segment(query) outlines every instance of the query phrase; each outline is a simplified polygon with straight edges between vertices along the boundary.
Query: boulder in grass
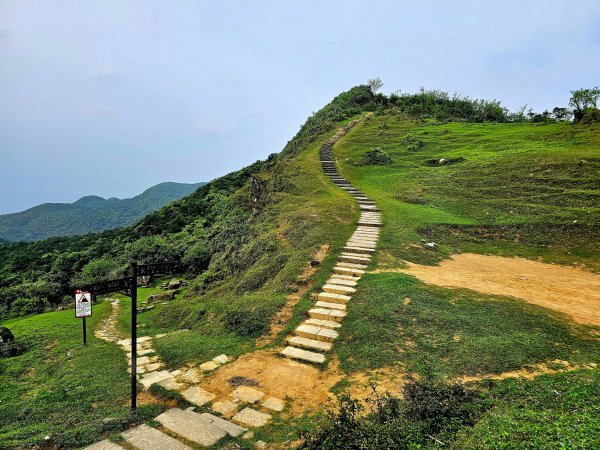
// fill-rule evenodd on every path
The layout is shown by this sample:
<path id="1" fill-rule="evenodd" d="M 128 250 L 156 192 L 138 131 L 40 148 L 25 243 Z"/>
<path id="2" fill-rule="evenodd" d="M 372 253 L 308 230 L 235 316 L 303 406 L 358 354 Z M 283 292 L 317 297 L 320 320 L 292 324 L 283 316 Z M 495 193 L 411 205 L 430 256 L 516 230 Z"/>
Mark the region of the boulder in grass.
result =
<path id="1" fill-rule="evenodd" d="M 168 292 L 163 292 L 150 295 L 147 300 L 148 303 L 160 302 L 172 300 L 175 296 L 176 292 L 175 291 L 172 291 Z"/>
<path id="2" fill-rule="evenodd" d="M 5 327 L 0 327 L 0 343 L 5 343 L 14 342 L 14 336 L 10 329 L 9 329 Z"/>
<path id="3" fill-rule="evenodd" d="M 173 280 L 169 281 L 168 286 L 169 289 L 179 289 L 181 286 L 181 281 L 177 279 L 171 279 Z"/>

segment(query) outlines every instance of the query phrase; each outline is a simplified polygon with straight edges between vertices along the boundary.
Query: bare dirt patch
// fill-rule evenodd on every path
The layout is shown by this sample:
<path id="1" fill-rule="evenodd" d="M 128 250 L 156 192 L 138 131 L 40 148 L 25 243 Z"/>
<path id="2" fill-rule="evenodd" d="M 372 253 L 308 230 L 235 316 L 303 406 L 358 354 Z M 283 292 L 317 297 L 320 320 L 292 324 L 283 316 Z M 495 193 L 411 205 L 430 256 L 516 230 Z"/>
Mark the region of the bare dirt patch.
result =
<path id="1" fill-rule="evenodd" d="M 532 379 L 543 374 L 553 374 L 561 372 L 572 371 L 583 367 L 588 368 L 593 368 L 597 366 L 594 363 L 582 366 L 580 365 L 574 365 L 566 361 L 555 360 L 524 367 L 518 370 L 497 374 L 470 376 L 464 376 L 457 379 L 464 383 L 483 380 L 501 380 L 509 378 L 521 378 Z"/>
<path id="2" fill-rule="evenodd" d="M 486 294 L 510 296 L 566 314 L 579 323 L 600 326 L 600 275 L 579 268 L 543 263 L 526 259 L 474 254 L 460 254 L 441 262 L 440 266 L 426 266 L 409 263 L 407 268 L 377 270 L 378 273 L 394 271 L 413 275 L 423 282 L 446 287 L 471 289 Z"/>
<path id="3" fill-rule="evenodd" d="M 293 314 L 294 309 L 297 304 L 312 285 L 314 275 L 319 265 L 326 257 L 331 247 L 329 243 L 321 245 L 317 252 L 313 255 L 312 259 L 298 278 L 296 283 L 298 290 L 286 297 L 286 303 L 282 309 L 275 315 L 271 322 L 269 334 L 257 341 L 257 346 L 262 347 L 272 342 L 285 327 L 291 318 Z"/>
<path id="4" fill-rule="evenodd" d="M 299 415 L 306 411 L 315 411 L 319 406 L 328 402 L 331 397 L 330 389 L 343 377 L 335 363 L 330 363 L 327 369 L 322 371 L 315 367 L 283 358 L 273 351 L 260 350 L 242 356 L 231 363 L 223 366 L 211 374 L 199 384 L 204 389 L 217 395 L 217 400 L 226 399 L 233 390 L 228 381 L 234 377 L 239 376 L 258 381 L 260 385 L 256 388 L 270 395 L 286 400 L 285 414 L 294 415 Z"/>

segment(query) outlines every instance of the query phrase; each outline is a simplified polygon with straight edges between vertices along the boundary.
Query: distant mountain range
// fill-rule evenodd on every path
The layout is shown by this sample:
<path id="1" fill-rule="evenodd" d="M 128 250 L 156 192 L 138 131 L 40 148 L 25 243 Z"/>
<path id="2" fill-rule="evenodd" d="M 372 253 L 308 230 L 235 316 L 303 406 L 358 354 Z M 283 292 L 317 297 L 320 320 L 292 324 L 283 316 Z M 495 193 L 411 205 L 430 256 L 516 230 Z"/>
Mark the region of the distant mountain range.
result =
<path id="1" fill-rule="evenodd" d="M 57 236 L 79 235 L 122 227 L 130 225 L 149 214 L 161 208 L 172 201 L 178 200 L 190 194 L 206 183 L 187 184 L 170 182 L 165 182 L 154 186 L 148 189 L 141 194 L 128 199 L 111 198 L 107 199 L 97 196 L 85 196 L 73 203 L 45 203 L 17 213 L 0 215 L 0 242 L 7 241 L 35 241 Z"/>

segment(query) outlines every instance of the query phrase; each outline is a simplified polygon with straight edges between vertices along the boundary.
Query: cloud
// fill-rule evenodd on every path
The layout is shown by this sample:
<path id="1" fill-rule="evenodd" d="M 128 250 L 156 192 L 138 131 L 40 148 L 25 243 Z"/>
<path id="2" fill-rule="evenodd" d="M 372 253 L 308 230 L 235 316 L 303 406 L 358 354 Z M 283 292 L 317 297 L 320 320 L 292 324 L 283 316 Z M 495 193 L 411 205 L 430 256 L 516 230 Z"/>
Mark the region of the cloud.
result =
<path id="1" fill-rule="evenodd" d="M 117 116 L 117 111 L 115 107 L 111 105 L 103 104 L 97 104 L 92 107 L 92 110 L 93 114 L 101 117 L 112 118 Z"/>
<path id="2" fill-rule="evenodd" d="M 103 68 L 92 71 L 91 76 L 98 79 L 116 79 L 125 78 L 126 76 L 125 72 L 121 70 L 112 68 Z"/>
<path id="3" fill-rule="evenodd" d="M 192 119 L 192 128 L 197 132 L 204 135 L 222 135 L 226 134 L 230 131 L 231 127 L 227 124 L 203 117 L 196 117 Z"/>
<path id="4" fill-rule="evenodd" d="M 11 33 L 7 30 L 4 30 L 0 29 L 0 40 L 5 40 L 9 38 L 10 34 Z"/>

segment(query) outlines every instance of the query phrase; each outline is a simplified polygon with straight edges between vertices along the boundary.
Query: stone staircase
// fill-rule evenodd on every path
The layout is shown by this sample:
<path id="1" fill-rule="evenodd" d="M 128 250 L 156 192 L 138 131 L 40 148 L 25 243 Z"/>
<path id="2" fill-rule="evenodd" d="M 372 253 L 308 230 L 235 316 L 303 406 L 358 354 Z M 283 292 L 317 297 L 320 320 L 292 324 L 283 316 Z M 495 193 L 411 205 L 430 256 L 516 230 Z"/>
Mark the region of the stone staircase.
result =
<path id="1" fill-rule="evenodd" d="M 340 176 L 335 162 L 331 153 L 331 149 L 336 140 L 325 143 L 321 149 L 321 162 L 323 170 L 333 183 L 353 196 L 358 202 L 361 212 L 356 230 L 346 244 L 334 267 L 332 274 L 318 295 L 314 307 L 308 311 L 309 317 L 296 328 L 293 335 L 287 338 L 288 346 L 280 353 L 286 357 L 312 363 L 325 363 L 326 353 L 331 350 L 340 328 L 350 306 L 352 297 L 356 290 L 357 282 L 365 272 L 376 249 L 381 224 L 381 215 L 374 201 L 370 200 L 364 193 L 353 187 L 349 181 Z"/>

